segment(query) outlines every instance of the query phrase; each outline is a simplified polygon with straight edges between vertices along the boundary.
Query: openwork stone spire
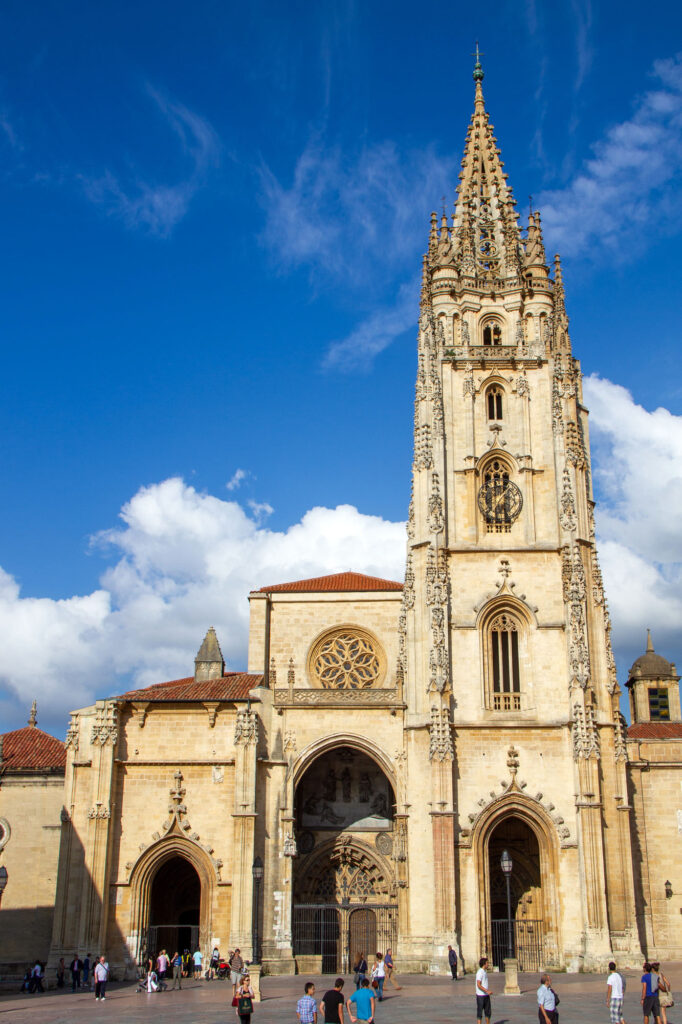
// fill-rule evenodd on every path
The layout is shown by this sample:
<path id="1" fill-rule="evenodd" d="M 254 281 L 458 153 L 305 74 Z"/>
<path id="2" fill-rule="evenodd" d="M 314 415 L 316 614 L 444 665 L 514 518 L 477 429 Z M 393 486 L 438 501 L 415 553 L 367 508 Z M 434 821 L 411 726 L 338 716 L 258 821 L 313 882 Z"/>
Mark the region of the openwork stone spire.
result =
<path id="1" fill-rule="evenodd" d="M 495 279 L 519 276 L 522 268 L 523 252 L 513 194 L 507 182 L 495 136 L 485 106 L 482 87 L 483 72 L 478 53 L 474 73 L 475 87 L 475 105 L 466 139 L 455 214 L 451 225 L 443 215 L 439 232 L 433 216 L 429 250 L 429 265 L 431 270 L 447 266 L 455 267 L 463 277 L 478 279 Z"/>

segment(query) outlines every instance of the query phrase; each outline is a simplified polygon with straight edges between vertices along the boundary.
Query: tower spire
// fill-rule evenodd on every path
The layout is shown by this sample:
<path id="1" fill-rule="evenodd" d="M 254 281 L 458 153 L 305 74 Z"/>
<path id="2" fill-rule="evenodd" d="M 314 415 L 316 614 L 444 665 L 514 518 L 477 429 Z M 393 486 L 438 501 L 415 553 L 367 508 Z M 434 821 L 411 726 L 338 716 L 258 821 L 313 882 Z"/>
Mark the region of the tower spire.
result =
<path id="1" fill-rule="evenodd" d="M 483 113 L 485 109 L 482 87 L 482 82 L 484 78 L 484 74 L 480 58 L 483 54 L 479 51 L 479 45 L 477 39 L 475 53 L 471 54 L 476 58 L 473 74 L 473 78 L 475 83 L 475 108 L 478 113 Z"/>

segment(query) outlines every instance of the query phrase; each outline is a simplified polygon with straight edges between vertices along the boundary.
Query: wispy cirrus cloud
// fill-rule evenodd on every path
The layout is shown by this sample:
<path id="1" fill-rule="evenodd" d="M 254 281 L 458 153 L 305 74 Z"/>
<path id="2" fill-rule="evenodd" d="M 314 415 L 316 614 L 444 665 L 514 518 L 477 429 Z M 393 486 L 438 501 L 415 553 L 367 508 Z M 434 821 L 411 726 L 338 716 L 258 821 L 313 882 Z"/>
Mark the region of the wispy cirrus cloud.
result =
<path id="1" fill-rule="evenodd" d="M 318 287 L 343 285 L 344 293 L 352 295 L 354 304 L 363 306 L 369 311 L 347 337 L 331 341 L 323 361 L 324 368 L 345 370 L 365 367 L 418 317 L 417 292 L 412 275 L 427 241 L 430 208 L 441 195 L 450 195 L 459 170 L 456 156 L 441 157 L 433 148 L 401 151 L 392 140 L 369 145 L 353 152 L 338 145 L 329 145 L 317 134 L 308 143 L 296 162 L 290 185 L 282 183 L 266 165 L 261 168 L 261 200 L 267 217 L 261 240 L 282 272 L 305 267 Z"/>
<path id="2" fill-rule="evenodd" d="M 108 215 L 121 220 L 129 229 L 140 229 L 162 238 L 168 237 L 186 214 L 192 199 L 205 182 L 208 174 L 219 163 L 220 143 L 216 132 L 207 120 L 148 85 L 147 92 L 178 141 L 187 167 L 184 175 L 177 181 L 170 183 L 151 181 L 140 175 L 127 173 L 125 177 L 107 168 L 101 175 L 93 177 L 80 176 L 85 193 L 90 201 L 103 208 Z"/>
<path id="3" fill-rule="evenodd" d="M 568 255 L 586 254 L 591 243 L 600 242 L 613 255 L 623 259 L 635 254 L 645 242 L 646 234 L 642 228 L 655 221 L 659 235 L 662 231 L 677 232 L 682 203 L 682 54 L 655 62 L 651 73 L 658 85 L 637 99 L 630 117 L 612 126 L 593 147 L 593 156 L 587 160 L 565 188 L 547 191 L 538 198 L 546 234 L 552 245 Z"/>

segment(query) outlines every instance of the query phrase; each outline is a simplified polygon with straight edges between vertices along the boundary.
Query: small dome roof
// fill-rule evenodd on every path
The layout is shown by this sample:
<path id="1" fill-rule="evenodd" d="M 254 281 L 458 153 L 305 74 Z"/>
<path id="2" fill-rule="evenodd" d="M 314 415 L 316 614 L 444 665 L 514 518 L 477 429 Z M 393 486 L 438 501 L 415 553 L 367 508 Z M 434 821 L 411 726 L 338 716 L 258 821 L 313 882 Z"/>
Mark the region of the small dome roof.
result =
<path id="1" fill-rule="evenodd" d="M 673 676 L 673 669 L 671 663 L 661 656 L 655 653 L 652 642 L 650 630 L 647 630 L 647 648 L 645 653 L 636 659 L 631 668 L 629 674 L 631 678 L 636 675 L 646 678 L 663 678 Z"/>

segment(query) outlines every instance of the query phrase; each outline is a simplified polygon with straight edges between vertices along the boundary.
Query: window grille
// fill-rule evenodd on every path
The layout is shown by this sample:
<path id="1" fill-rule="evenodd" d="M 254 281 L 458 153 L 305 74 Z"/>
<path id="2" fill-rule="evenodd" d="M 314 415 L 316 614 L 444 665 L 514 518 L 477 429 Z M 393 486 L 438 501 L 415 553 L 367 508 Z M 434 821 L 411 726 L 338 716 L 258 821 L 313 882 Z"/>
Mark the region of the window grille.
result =
<path id="1" fill-rule="evenodd" d="M 650 719 L 653 721 L 670 721 L 670 716 L 668 688 L 649 688 L 648 692 Z"/>

